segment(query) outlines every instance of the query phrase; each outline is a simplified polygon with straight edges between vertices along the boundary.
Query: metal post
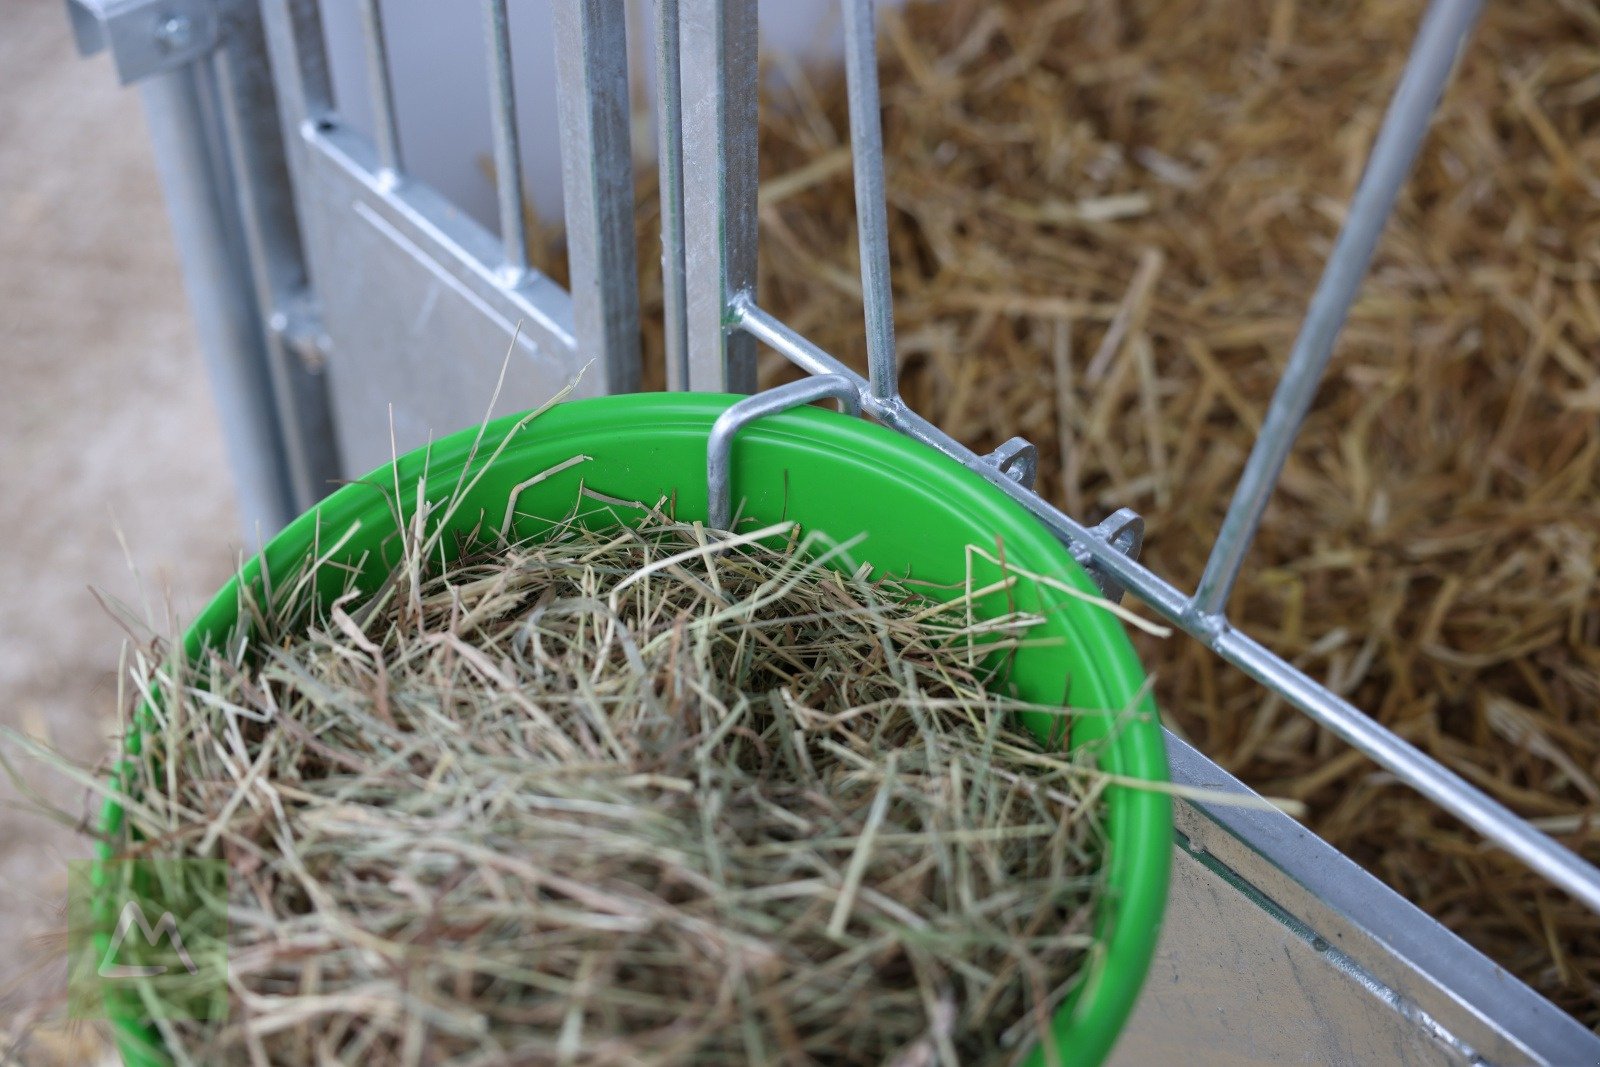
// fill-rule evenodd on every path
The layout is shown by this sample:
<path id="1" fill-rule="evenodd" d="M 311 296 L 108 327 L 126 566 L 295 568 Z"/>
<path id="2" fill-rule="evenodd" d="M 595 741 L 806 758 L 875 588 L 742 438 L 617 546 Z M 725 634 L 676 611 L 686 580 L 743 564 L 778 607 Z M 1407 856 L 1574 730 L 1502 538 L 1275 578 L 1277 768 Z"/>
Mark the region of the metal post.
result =
<path id="1" fill-rule="evenodd" d="M 606 392 L 627 392 L 637 389 L 640 375 L 638 290 L 634 238 L 633 185 L 624 0 L 564 0 L 554 6 L 558 109 L 562 131 L 562 166 L 571 292 L 579 353 L 600 359 Z"/>
<path id="2" fill-rule="evenodd" d="M 206 361 L 238 497 L 242 533 L 247 547 L 277 531 L 297 514 L 279 435 L 260 312 L 238 222 L 222 192 L 231 187 L 225 164 L 211 149 L 224 141 L 215 124 L 215 85 L 207 66 L 194 64 L 145 79 L 140 88 L 201 350 Z"/>
<path id="3" fill-rule="evenodd" d="M 659 196 L 660 200 L 666 376 L 669 390 L 689 389 L 685 247 L 683 207 L 683 139 L 678 0 L 657 0 L 658 88 L 657 112 L 658 130 Z"/>
<path id="4" fill-rule="evenodd" d="M 1349 210 L 1348 217 L 1322 275 L 1200 581 L 1195 597 L 1196 609 L 1207 616 L 1221 613 L 1235 584 L 1269 498 L 1312 400 L 1400 189 L 1414 161 L 1443 88 L 1481 10 L 1481 0 L 1434 0 L 1426 13 Z"/>
<path id="5" fill-rule="evenodd" d="M 342 473 L 329 405 L 321 327 L 310 292 L 293 193 L 288 173 L 278 97 L 264 55 L 265 44 L 262 8 L 240 4 L 229 21 L 229 33 L 214 52 L 200 62 L 209 63 L 215 76 L 218 123 L 230 179 L 228 186 L 264 332 L 266 359 L 273 386 L 279 432 L 296 512 L 308 508 L 334 488 Z"/>
<path id="6" fill-rule="evenodd" d="M 520 281 L 528 266 L 521 168 L 506 0 L 484 0 L 495 172 L 500 227 L 504 257 L 502 272 L 505 284 L 514 285 Z"/>
<path id="7" fill-rule="evenodd" d="M 688 381 L 690 389 L 750 393 L 756 388 L 754 338 L 733 330 L 729 308 L 736 297 L 755 294 L 757 255 L 757 16 L 755 0 L 680 0 L 680 58 L 684 154 L 683 183 L 687 316 Z"/>
<path id="8" fill-rule="evenodd" d="M 845 0 L 844 9 L 845 54 L 860 263 L 871 391 L 874 398 L 887 399 L 898 396 L 887 221 L 886 186 L 880 111 L 873 0 Z"/>

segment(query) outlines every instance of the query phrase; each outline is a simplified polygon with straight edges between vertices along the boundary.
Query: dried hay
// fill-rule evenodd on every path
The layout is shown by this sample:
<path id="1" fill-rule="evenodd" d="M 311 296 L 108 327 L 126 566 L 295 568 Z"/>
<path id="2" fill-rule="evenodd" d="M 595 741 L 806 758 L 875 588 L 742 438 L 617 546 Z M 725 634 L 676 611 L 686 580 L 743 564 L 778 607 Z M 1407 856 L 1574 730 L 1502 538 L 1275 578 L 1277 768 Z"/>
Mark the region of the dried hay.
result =
<path id="1" fill-rule="evenodd" d="M 1003 696 L 1006 664 L 1039 619 L 1021 612 L 983 619 L 972 604 L 1012 585 L 1016 576 L 936 603 L 905 582 L 833 570 L 847 548 L 802 536 L 788 523 L 732 536 L 643 508 L 641 525 L 597 531 L 570 519 L 537 543 L 475 545 L 450 564 L 421 521 L 408 525 L 404 560 L 376 595 L 349 593 L 320 610 L 305 572 L 249 588 L 240 611 L 253 624 L 190 669 L 156 656 L 138 675 L 159 696 L 130 782 L 120 856 L 220 856 L 229 860 L 228 923 L 229 1019 L 156 1023 L 178 1063 L 283 1062 L 658 1064 L 1008 1062 L 1044 1030 L 1093 949 L 1103 830 L 1094 745 L 1052 755 L 1012 723 L 1018 712 L 1064 715 Z"/>
<path id="2" fill-rule="evenodd" d="M 880 42 L 898 336 L 907 399 L 954 435 L 980 450 L 1022 433 L 1041 447 L 1041 490 L 1084 520 L 1130 505 L 1148 517 L 1147 561 L 1192 589 L 1419 20 L 1420 1 L 942 0 L 887 15 Z M 1600 170 L 1600 13 L 1586 0 L 1488 6 L 1389 229 L 1233 601 L 1233 617 L 1282 654 L 1581 853 L 1600 862 L 1600 585 Z M 1304 799 L 1319 832 L 1587 1024 L 1600 1026 L 1600 920 L 1191 642 L 1176 640 L 1141 645 L 1170 723 L 1255 787 Z M 760 302 L 826 349 L 864 368 L 843 79 L 788 69 L 763 108 Z M 639 195 L 648 369 L 659 374 L 657 216 L 653 185 Z M 768 385 L 790 373 L 767 363 Z"/>

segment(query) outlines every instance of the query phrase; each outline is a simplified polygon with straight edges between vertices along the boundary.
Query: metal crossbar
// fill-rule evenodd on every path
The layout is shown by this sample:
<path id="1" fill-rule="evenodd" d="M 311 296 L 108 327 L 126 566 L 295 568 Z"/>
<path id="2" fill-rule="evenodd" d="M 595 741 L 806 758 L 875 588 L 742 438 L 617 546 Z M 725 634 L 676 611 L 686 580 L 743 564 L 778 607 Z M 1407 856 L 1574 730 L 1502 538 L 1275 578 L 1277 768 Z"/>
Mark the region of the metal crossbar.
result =
<path id="1" fill-rule="evenodd" d="M 1403 781 L 1599 913 L 1600 871 L 1236 627 L 1224 610 L 1275 485 L 1439 99 L 1480 12 L 1481 0 L 1433 0 L 1426 13 L 1343 226 L 1323 273 L 1195 595 L 1186 595 L 1106 537 L 1080 523 L 907 407 L 898 393 L 893 335 L 884 169 L 876 65 L 873 0 L 844 0 L 845 55 L 869 372 L 865 379 L 758 306 L 747 264 L 753 259 L 756 200 L 747 178 L 754 173 L 754 114 L 730 93 L 749 92 L 755 75 L 754 0 L 676 0 L 682 17 L 679 44 L 683 63 L 715 57 L 714 74 L 696 83 L 696 111 L 718 116 L 712 128 L 690 116 L 675 126 L 663 110 L 663 169 L 685 160 L 682 176 L 687 246 L 696 267 L 718 266 L 700 282 L 720 298 L 715 317 L 695 308 L 696 270 L 691 267 L 686 307 L 667 311 L 688 321 L 690 350 L 716 348 L 715 358 L 699 357 L 702 375 L 689 374 L 691 388 L 726 387 L 728 379 L 707 382 L 704 366 L 732 368 L 743 360 L 743 339 L 756 339 L 812 375 L 842 376 L 857 383 L 863 413 L 963 463 L 1027 509 L 1088 565 Z M 679 106 L 669 86 L 661 107 Z"/>

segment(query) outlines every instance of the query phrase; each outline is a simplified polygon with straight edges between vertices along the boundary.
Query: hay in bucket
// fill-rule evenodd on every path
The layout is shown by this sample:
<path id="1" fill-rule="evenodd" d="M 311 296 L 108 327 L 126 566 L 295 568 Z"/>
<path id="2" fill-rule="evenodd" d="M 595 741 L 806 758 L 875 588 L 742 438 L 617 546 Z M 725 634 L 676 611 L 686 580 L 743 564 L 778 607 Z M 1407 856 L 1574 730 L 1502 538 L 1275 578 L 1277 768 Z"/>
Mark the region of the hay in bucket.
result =
<path id="1" fill-rule="evenodd" d="M 404 559 L 378 593 L 314 604 L 315 569 L 274 578 L 240 605 L 250 628 L 190 666 L 167 660 L 149 670 L 145 743 L 123 774 L 124 822 L 114 850 L 128 856 L 221 856 L 229 862 L 229 1015 L 223 1022 L 158 1021 L 162 1041 L 179 1062 L 638 1063 L 999 1064 L 1032 1044 L 1079 979 L 1094 947 L 1103 825 L 1093 746 L 1049 752 L 1013 723 L 1019 713 L 1066 715 L 1005 696 L 1005 662 L 1039 619 L 1019 612 L 981 619 L 971 605 L 1017 579 L 936 602 L 908 583 L 838 568 L 845 551 L 783 524 L 733 535 L 677 521 L 661 510 L 607 501 L 632 521 L 598 531 L 571 517 L 535 543 L 474 542 L 458 554 L 408 524 Z"/>

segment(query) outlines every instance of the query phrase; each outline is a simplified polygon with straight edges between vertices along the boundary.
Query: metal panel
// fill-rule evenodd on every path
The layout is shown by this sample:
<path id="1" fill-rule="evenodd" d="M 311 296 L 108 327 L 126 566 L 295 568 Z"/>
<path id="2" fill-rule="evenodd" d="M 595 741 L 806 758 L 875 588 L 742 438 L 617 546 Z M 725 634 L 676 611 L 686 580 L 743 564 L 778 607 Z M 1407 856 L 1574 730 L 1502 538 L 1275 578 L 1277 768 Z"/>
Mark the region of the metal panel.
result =
<path id="1" fill-rule="evenodd" d="M 504 367 L 504 385 L 493 413 L 515 412 L 546 399 L 579 373 L 586 361 L 576 346 L 571 298 L 544 275 L 529 271 L 516 286 L 504 286 L 497 270 L 501 251 L 496 238 L 422 185 L 404 182 L 389 190 L 377 173 L 369 144 L 328 121 L 304 131 L 308 146 L 301 196 L 308 255 L 332 345 L 329 374 L 342 456 L 351 475 L 363 473 L 391 458 L 391 416 L 395 448 L 402 452 L 483 419 Z M 578 396 L 607 392 L 602 375 L 589 375 L 579 385 Z"/>
<path id="2" fill-rule="evenodd" d="M 1177 839 L 1168 909 L 1151 974 L 1112 1062 L 1130 1067 L 1153 1063 L 1261 1064 L 1265 1063 L 1552 1064 L 1600 1063 L 1600 1039 L 1292 819 L 1276 811 L 1244 806 L 1230 799 L 1257 800 L 1253 793 L 1186 743 L 1167 735 L 1174 782 L 1210 791 L 1219 798 L 1175 803 Z"/>
<path id="3" fill-rule="evenodd" d="M 512 412 L 546 399 L 581 371 L 571 298 L 536 270 L 507 277 L 502 242 L 426 186 L 386 169 L 373 146 L 330 113 L 330 90 L 317 10 L 312 0 L 265 0 L 262 8 L 289 139 L 288 150 L 308 262 L 328 337 L 330 394 L 346 475 L 357 476 L 390 459 L 390 427 L 401 452 L 483 419 L 504 370 L 504 383 L 494 413 Z M 580 383 L 576 396 L 607 392 L 604 375 L 590 374 Z"/>

